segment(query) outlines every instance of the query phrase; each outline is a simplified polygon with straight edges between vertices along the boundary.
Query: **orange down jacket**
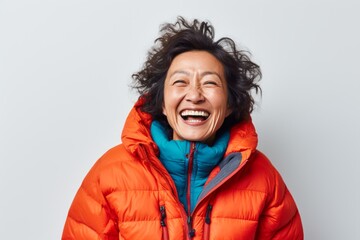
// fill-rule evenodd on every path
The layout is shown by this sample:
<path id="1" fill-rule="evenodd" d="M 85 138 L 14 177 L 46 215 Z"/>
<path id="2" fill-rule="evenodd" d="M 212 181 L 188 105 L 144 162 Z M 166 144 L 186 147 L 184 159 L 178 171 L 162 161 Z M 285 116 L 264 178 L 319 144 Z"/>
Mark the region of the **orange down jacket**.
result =
<path id="1" fill-rule="evenodd" d="M 62 240 L 88 240 L 103 239 L 109 240 L 128 239 L 134 240 L 141 239 L 184 239 L 205 240 L 210 239 L 265 240 L 269 239 L 284 240 L 303 240 L 303 231 L 299 212 L 291 195 L 279 174 L 266 157 L 256 149 L 257 143 L 257 135 L 251 121 L 239 123 L 231 129 L 229 143 L 224 159 L 211 173 L 191 217 L 187 216 L 177 196 L 175 185 L 169 174 L 158 159 L 158 149 L 150 135 L 151 116 L 140 111 L 141 100 L 134 107 L 127 118 L 122 135 L 122 143 L 105 153 L 95 164 L 85 178 L 74 199 L 69 211 L 63 231 Z"/>

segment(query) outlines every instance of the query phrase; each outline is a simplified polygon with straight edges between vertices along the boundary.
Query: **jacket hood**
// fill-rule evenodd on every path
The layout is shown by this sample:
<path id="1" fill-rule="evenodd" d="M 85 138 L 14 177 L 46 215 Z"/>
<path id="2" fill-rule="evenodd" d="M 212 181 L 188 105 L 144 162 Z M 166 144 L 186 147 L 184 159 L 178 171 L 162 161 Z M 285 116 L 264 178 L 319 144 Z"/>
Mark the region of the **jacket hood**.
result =
<path id="1" fill-rule="evenodd" d="M 150 114 L 141 111 L 141 107 L 144 103 L 144 99 L 140 97 L 131 110 L 125 122 L 121 138 L 124 145 L 127 150 L 136 156 L 143 157 L 144 154 L 151 153 L 158 155 L 159 149 L 152 139 L 150 129 L 152 118 Z M 240 122 L 232 127 L 230 131 L 230 141 L 224 156 L 226 156 L 234 152 L 242 152 L 242 159 L 248 159 L 251 154 L 256 150 L 258 139 L 256 131 L 251 119 L 250 117 L 249 120 Z M 144 150 L 148 153 L 143 153 L 142 150 Z"/>
<path id="2" fill-rule="evenodd" d="M 128 151 L 136 156 L 140 157 L 140 159 L 144 159 L 144 154 L 150 153 L 158 154 L 158 148 L 152 139 L 151 135 L 150 130 L 152 119 L 151 115 L 142 111 L 141 112 L 141 107 L 144 103 L 144 99 L 140 97 L 131 110 L 125 122 L 122 133 L 121 138 L 123 143 L 125 147 Z M 147 151 L 145 153 L 141 151 L 143 150 Z"/>

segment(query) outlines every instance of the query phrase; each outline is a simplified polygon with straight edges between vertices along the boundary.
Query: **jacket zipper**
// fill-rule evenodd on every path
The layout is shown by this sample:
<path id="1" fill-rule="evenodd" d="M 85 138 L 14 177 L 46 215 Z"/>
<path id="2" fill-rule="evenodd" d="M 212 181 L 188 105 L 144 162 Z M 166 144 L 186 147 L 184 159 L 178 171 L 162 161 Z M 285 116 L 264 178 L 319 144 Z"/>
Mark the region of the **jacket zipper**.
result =
<path id="1" fill-rule="evenodd" d="M 193 213 L 194 213 L 197 207 L 198 206 L 199 206 L 202 201 L 210 195 L 217 189 L 225 182 L 241 170 L 245 165 L 248 161 L 248 159 L 244 161 L 240 167 L 240 168 L 233 172 L 229 175 L 221 182 L 212 188 L 203 198 L 199 199 L 193 210 Z M 205 220 L 204 233 L 204 240 L 208 240 L 205 237 L 208 237 L 209 240 L 210 226 L 211 220 L 210 215 L 213 207 L 214 206 L 210 203 L 207 208 L 206 213 Z M 189 233 L 193 233 L 193 236 L 195 236 L 195 231 L 196 230 L 192 229 L 192 214 L 190 215 L 188 215 L 188 221 L 190 218 L 190 223 L 191 225 L 189 225 L 189 220 L 188 223 L 188 229 L 190 238 L 192 238 Z"/>
<path id="2" fill-rule="evenodd" d="M 191 204 L 191 180 L 193 167 L 193 163 L 195 148 L 195 142 L 191 142 L 190 149 L 189 158 L 188 156 L 189 162 L 188 166 L 187 185 L 187 216 L 188 234 L 191 240 L 195 235 L 195 229 L 193 229 L 192 223 Z"/>
<path id="3" fill-rule="evenodd" d="M 188 212 L 186 213 L 183 207 L 180 211 L 183 218 L 184 220 L 187 224 L 184 225 L 185 230 L 185 234 L 187 231 L 188 233 L 187 239 L 192 239 L 195 235 L 195 229 L 192 228 L 192 214 L 190 208 L 188 208 Z M 221 183 L 217 185 L 210 191 L 201 199 L 199 199 L 199 200 L 194 208 L 194 209 L 193 213 L 197 207 L 200 203 L 212 193 L 220 186 L 238 172 L 242 169 L 248 160 L 247 158 L 247 160 L 243 162 L 241 167 L 225 178 Z M 177 196 L 177 192 L 167 179 L 165 177 L 166 181 L 175 194 L 176 195 L 175 199 L 180 207 L 182 205 L 179 200 Z M 193 156 L 195 148 L 195 144 L 193 141 L 190 150 L 194 150 L 189 152 L 192 153 L 191 159 Z M 157 171 L 163 176 L 163 171 L 153 164 L 152 164 L 154 168 Z M 147 154 L 145 149 L 141 147 L 143 152 L 145 152 L 146 157 L 149 162 L 149 157 Z M 188 184 L 190 183 L 189 178 L 191 180 L 188 175 Z M 190 201 L 190 197 L 187 199 L 189 204 Z"/>
<path id="4" fill-rule="evenodd" d="M 168 180 L 168 178 L 164 176 L 169 173 L 165 172 L 162 169 L 151 162 L 149 157 L 145 149 L 141 146 L 140 145 L 141 150 L 145 156 L 148 163 L 152 165 L 152 168 L 156 170 L 160 175 L 161 176 L 163 176 L 166 182 L 172 191 L 171 191 L 174 196 L 174 198 L 179 206 L 182 206 L 182 205 L 178 197 L 177 191 L 176 189 L 171 182 L 171 180 Z M 187 222 L 187 214 L 184 209 L 183 207 L 180 207 L 180 212 L 183 219 L 185 223 Z M 187 224 L 184 224 L 184 233 L 187 233 L 188 231 L 188 226 Z M 187 234 L 184 235 L 187 236 Z M 185 238 L 188 239 L 188 237 Z"/>

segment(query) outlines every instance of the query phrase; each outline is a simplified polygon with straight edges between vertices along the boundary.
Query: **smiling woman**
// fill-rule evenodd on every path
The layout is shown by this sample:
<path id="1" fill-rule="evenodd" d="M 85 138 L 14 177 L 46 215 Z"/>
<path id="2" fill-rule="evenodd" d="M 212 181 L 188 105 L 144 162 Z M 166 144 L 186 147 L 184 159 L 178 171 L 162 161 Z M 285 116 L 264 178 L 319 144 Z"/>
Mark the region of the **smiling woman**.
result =
<path id="1" fill-rule="evenodd" d="M 239 50 L 233 40 L 226 37 L 214 42 L 214 29 L 209 23 L 196 20 L 189 22 L 180 17 L 175 24 L 165 24 L 161 30 L 161 35 L 149 53 L 143 69 L 133 75 L 134 83 L 140 94 L 139 99 L 128 116 L 122 135 L 122 143 L 105 153 L 88 173 L 74 199 L 65 224 L 62 239 L 183 239 L 206 240 L 210 239 L 303 240 L 303 232 L 301 220 L 294 200 L 278 172 L 263 153 L 257 150 L 257 135 L 250 116 L 253 109 L 254 100 L 251 93 L 260 91 L 258 83 L 261 77 L 259 66 L 252 62 L 246 52 Z"/>
<path id="2" fill-rule="evenodd" d="M 175 140 L 184 140 L 204 142 L 211 144 L 215 138 L 216 133 L 222 125 L 225 119 L 232 111 L 228 105 L 228 101 L 227 86 L 222 65 L 213 55 L 205 51 L 191 51 L 182 53 L 175 57 L 171 64 L 166 77 L 164 85 L 164 94 L 163 113 L 166 117 L 169 124 L 174 132 L 172 138 Z"/>

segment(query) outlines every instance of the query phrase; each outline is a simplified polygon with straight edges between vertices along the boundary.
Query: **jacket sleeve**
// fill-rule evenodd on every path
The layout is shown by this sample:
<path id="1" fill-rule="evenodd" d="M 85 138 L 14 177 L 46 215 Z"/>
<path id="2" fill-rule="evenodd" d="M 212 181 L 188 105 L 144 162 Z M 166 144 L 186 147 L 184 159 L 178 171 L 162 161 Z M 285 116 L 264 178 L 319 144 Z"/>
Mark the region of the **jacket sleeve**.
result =
<path id="1" fill-rule="evenodd" d="M 109 207 L 100 186 L 101 178 L 100 180 L 98 169 L 97 171 L 95 165 L 85 178 L 76 195 L 69 210 L 63 231 L 62 240 L 113 240 L 119 240 L 119 235 L 115 219 L 112 215 Z"/>
<path id="2" fill-rule="evenodd" d="M 261 240 L 304 240 L 303 231 L 300 215 L 294 200 L 282 179 L 279 173 L 275 170 L 274 182 L 272 190 L 269 194 L 267 202 L 264 210 L 261 215 L 256 239 Z"/>

